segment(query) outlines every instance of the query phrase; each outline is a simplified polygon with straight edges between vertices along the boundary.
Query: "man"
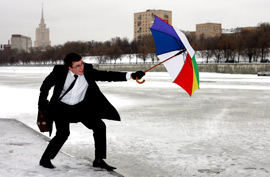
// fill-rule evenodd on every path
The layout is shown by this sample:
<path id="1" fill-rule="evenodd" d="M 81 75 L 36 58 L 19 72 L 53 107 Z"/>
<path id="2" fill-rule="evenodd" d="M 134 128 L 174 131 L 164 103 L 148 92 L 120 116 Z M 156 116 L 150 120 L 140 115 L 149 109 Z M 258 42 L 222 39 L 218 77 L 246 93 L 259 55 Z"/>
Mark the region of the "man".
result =
<path id="1" fill-rule="evenodd" d="M 143 71 L 138 71 L 134 73 L 103 71 L 95 70 L 91 64 L 83 63 L 82 58 L 79 54 L 73 53 L 66 54 L 64 61 L 64 65 L 58 65 L 54 66 L 53 71 L 46 77 L 41 86 L 38 105 L 40 111 L 48 112 L 51 124 L 54 120 L 56 129 L 56 134 L 48 145 L 40 160 L 40 165 L 46 168 L 55 168 L 51 161 L 57 154 L 67 139 L 70 133 L 69 126 L 70 123 L 75 123 L 80 122 L 88 128 L 93 130 L 93 134 L 95 145 L 95 159 L 93 163 L 93 167 L 103 168 L 110 171 L 117 168 L 108 165 L 103 159 L 106 159 L 106 125 L 101 119 L 103 118 L 113 120 L 120 121 L 120 117 L 118 113 L 101 92 L 95 81 L 125 81 L 131 78 L 134 79 L 141 79 L 145 74 Z M 49 90 L 54 86 L 54 90 L 50 102 L 47 101 Z"/>

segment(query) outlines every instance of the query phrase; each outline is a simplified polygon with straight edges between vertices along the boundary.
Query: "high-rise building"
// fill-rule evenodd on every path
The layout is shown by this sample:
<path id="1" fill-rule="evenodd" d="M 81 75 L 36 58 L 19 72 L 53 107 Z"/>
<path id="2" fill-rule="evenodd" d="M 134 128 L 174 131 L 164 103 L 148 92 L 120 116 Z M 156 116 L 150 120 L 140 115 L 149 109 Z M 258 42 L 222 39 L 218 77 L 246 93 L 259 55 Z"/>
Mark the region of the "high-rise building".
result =
<path id="1" fill-rule="evenodd" d="M 150 29 L 154 22 L 155 15 L 161 18 L 168 23 L 172 25 L 172 13 L 171 11 L 161 10 L 147 10 L 146 12 L 142 12 L 134 13 L 134 40 L 138 40 L 142 37 L 147 35 L 151 35 L 151 33 Z"/>
<path id="2" fill-rule="evenodd" d="M 17 49 L 23 51 L 30 52 L 30 50 L 32 46 L 32 41 L 30 37 L 25 36 L 18 34 L 13 34 L 11 40 L 11 49 Z"/>
<path id="3" fill-rule="evenodd" d="M 201 24 L 196 24 L 196 37 L 199 38 L 202 36 L 206 38 L 218 36 L 221 36 L 222 35 L 222 31 L 221 24 L 217 23 L 205 23 Z"/>
<path id="4" fill-rule="evenodd" d="M 34 46 L 40 48 L 44 50 L 47 46 L 51 46 L 50 35 L 49 28 L 46 28 L 45 19 L 44 21 L 43 12 L 43 5 L 42 7 L 41 22 L 40 21 L 39 27 L 36 28 L 36 39 L 34 43 Z"/>

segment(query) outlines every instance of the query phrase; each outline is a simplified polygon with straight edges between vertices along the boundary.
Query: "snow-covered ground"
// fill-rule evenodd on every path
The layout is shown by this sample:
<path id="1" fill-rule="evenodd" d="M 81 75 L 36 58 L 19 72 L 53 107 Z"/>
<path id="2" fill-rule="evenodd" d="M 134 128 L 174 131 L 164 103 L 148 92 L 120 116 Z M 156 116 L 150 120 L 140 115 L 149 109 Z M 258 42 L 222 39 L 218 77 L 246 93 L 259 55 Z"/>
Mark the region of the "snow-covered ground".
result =
<path id="1" fill-rule="evenodd" d="M 270 99 L 270 77 L 259 77 L 255 75 L 243 75 L 208 73 L 200 73 L 200 88 L 191 97 L 180 87 L 171 83 L 168 73 L 160 73 L 148 72 L 145 77 L 146 82 L 140 86 L 134 81 L 110 83 L 104 82 L 98 84 L 106 96 L 118 110 L 122 118 L 122 122 L 117 122 L 105 120 L 107 127 L 108 163 L 118 168 L 117 172 L 129 177 L 184 176 L 270 176 L 270 111 L 269 107 Z M 38 131 L 36 124 L 37 104 L 40 85 L 47 74 L 51 71 L 52 67 L 0 67 L 0 117 L 18 119 Z M 92 132 L 79 123 L 71 125 L 71 135 L 62 150 L 71 155 L 88 160 L 94 157 Z"/>
<path id="2" fill-rule="evenodd" d="M 47 144 L 48 138 L 44 136 L 38 132 L 30 128 L 21 122 L 17 120 L 13 119 L 4 119 L 0 118 L 0 132 L 1 136 L 0 149 L 1 149 L 0 154 L 1 159 L 0 160 L 1 167 L 0 170 L 0 177 L 45 177 L 51 176 L 56 177 L 78 177 L 82 176 L 87 177 L 122 177 L 122 176 L 113 171 L 102 170 L 92 167 L 91 162 L 87 159 L 72 157 L 60 152 L 57 157 L 53 163 L 57 166 L 54 170 L 41 167 L 38 163 L 43 152 Z"/>

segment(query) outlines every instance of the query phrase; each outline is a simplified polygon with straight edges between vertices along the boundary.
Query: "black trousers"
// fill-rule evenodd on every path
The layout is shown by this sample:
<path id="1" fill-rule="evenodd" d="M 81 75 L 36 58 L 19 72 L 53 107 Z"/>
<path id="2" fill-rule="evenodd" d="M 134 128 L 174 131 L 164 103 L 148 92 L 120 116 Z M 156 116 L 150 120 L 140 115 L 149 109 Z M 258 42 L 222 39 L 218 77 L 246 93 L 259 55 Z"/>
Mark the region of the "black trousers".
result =
<path id="1" fill-rule="evenodd" d="M 47 159 L 54 159 L 68 138 L 70 134 L 70 123 L 75 123 L 80 122 L 85 125 L 89 129 L 93 129 L 93 134 L 95 145 L 95 158 L 99 158 L 104 159 L 106 158 L 106 126 L 104 122 L 100 118 L 96 117 L 91 117 L 91 108 L 87 107 L 83 102 L 76 105 L 68 105 L 60 102 L 53 106 L 55 107 L 50 111 L 50 115 L 54 118 L 56 129 L 56 134 L 49 143 L 45 151 L 42 156 L 42 158 Z"/>

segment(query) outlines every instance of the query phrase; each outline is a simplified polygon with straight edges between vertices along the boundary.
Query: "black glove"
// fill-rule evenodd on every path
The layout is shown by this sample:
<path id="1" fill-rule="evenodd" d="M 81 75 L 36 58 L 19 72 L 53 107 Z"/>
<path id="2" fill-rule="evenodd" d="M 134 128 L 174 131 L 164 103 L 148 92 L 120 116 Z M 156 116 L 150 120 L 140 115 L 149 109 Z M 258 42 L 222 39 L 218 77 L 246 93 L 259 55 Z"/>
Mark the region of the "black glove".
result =
<path id="1" fill-rule="evenodd" d="M 136 72 L 131 74 L 132 79 L 136 80 L 136 76 L 139 80 L 140 79 L 146 74 L 142 71 L 138 71 Z"/>

